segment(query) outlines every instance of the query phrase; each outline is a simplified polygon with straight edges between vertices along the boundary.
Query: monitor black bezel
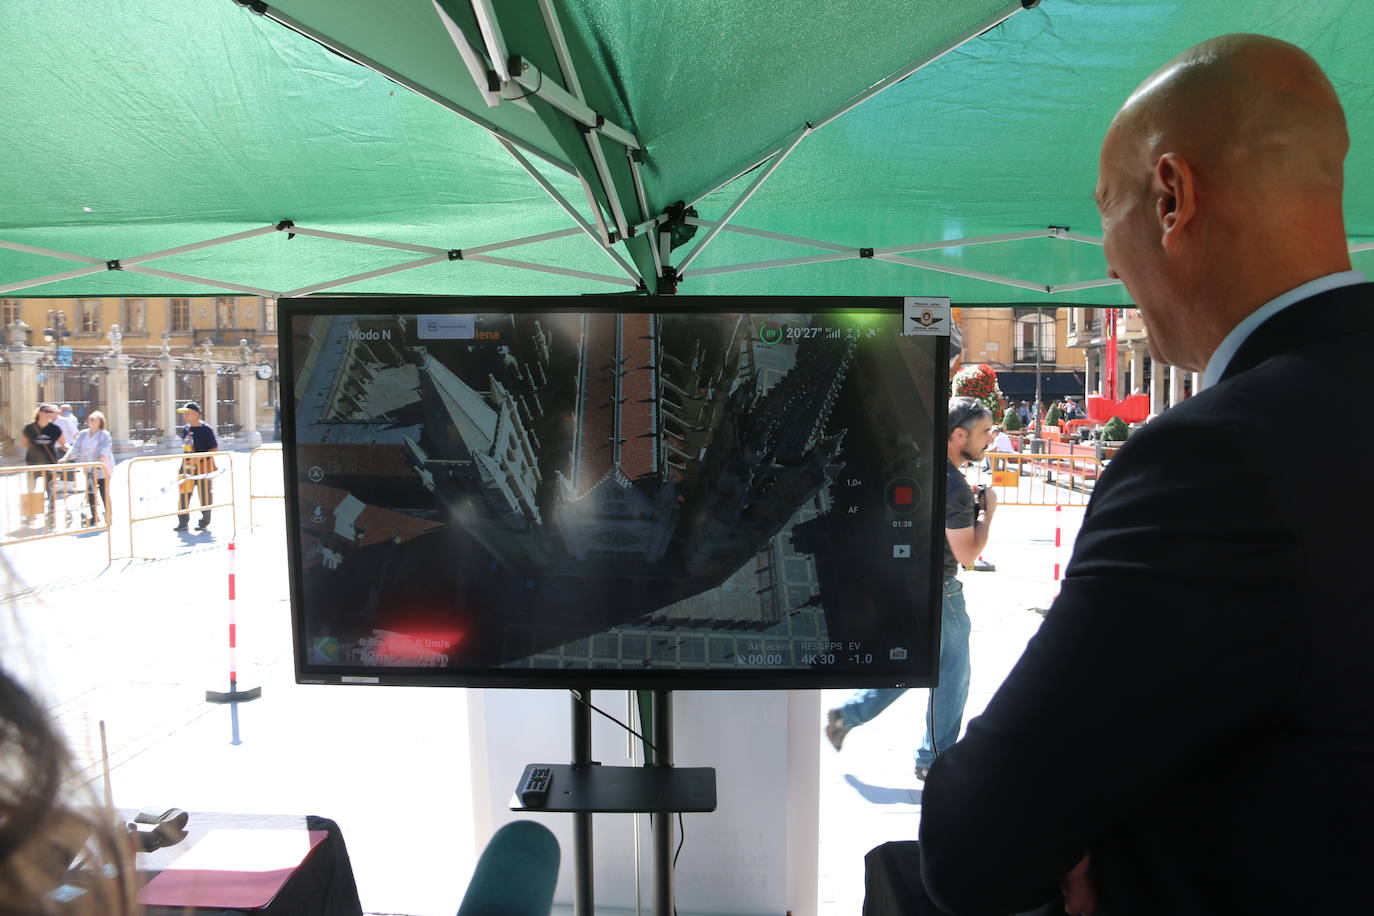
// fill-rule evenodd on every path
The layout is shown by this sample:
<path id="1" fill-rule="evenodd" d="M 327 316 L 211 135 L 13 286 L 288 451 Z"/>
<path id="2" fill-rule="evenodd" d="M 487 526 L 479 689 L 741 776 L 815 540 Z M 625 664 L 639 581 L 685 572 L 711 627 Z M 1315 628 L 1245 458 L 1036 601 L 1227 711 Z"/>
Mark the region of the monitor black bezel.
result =
<path id="1" fill-rule="evenodd" d="M 294 669 L 296 683 L 379 686 L 527 688 L 749 690 L 896 687 L 931 687 L 938 681 L 941 628 L 942 576 L 930 576 L 930 656 L 925 663 L 930 677 L 915 676 L 894 680 L 891 674 L 864 675 L 851 669 L 765 669 L 754 671 L 724 669 L 668 670 L 541 668 L 437 669 L 396 667 L 332 666 L 325 672 L 307 663 L 303 634 L 302 556 L 300 538 L 289 535 L 300 528 L 295 422 L 295 358 L 292 341 L 293 319 L 299 315 L 424 314 L 446 311 L 479 313 L 580 312 L 645 313 L 701 312 L 722 313 L 836 313 L 871 312 L 903 314 L 904 297 L 842 296 L 661 296 L 617 294 L 580 296 L 365 296 L 282 298 L 277 302 L 277 316 L 282 442 Z M 940 570 L 944 564 L 945 463 L 933 461 L 930 569 Z M 936 403 L 931 413 L 932 443 L 946 442 L 945 412 L 937 408 L 948 398 L 949 381 L 936 379 Z M 949 336 L 936 336 L 934 366 L 949 366 Z"/>

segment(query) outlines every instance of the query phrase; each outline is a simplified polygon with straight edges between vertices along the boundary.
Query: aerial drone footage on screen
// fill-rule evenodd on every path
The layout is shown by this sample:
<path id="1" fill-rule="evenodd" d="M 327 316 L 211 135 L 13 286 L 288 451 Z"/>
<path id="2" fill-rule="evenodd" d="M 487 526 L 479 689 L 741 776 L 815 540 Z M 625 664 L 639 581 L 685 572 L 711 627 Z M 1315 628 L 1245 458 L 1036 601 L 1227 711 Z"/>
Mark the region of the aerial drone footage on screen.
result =
<path id="1" fill-rule="evenodd" d="M 283 380 L 288 516 L 299 536 L 290 546 L 298 678 L 301 682 L 561 686 L 767 687 L 930 683 L 938 650 L 943 451 L 947 339 L 904 333 L 903 322 L 929 325 L 928 311 L 906 320 L 900 298 L 580 298 L 312 299 L 282 301 Z"/>

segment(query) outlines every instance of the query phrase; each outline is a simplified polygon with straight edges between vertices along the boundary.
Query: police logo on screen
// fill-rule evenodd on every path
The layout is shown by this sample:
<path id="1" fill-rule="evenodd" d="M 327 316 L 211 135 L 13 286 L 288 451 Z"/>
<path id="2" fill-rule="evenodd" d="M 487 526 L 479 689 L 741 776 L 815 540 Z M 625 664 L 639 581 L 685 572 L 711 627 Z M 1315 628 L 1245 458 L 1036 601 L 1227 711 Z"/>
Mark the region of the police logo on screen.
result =
<path id="1" fill-rule="evenodd" d="M 946 297 L 904 297 L 904 314 L 902 332 L 903 336 L 950 336 L 950 299 Z"/>

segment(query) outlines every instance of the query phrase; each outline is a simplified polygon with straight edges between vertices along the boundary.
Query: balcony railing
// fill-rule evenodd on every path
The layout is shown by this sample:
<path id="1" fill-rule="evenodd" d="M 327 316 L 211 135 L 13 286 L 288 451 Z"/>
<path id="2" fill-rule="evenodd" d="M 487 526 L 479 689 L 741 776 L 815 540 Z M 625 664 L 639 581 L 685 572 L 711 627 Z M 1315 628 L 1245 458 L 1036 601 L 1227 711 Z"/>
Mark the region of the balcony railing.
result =
<path id="1" fill-rule="evenodd" d="M 1037 349 L 1039 362 L 1046 364 L 1054 364 L 1056 360 L 1056 350 L 1052 347 L 1044 347 L 1038 348 L 1033 347 L 1016 347 L 1014 359 L 1017 364 L 1028 363 L 1035 363 L 1037 359 Z"/>

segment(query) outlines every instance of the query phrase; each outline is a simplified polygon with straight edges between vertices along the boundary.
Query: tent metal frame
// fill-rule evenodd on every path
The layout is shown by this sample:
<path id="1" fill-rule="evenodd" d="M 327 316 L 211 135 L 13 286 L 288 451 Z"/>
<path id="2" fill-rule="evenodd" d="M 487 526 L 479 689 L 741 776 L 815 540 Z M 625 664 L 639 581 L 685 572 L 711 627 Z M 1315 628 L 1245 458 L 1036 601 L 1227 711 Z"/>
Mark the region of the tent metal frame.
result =
<path id="1" fill-rule="evenodd" d="M 832 253 L 760 261 L 687 270 L 687 260 L 683 264 L 681 278 L 698 277 L 817 264 L 850 259 L 871 259 L 1013 287 L 1051 294 L 1121 285 L 1121 280 L 1106 277 L 1060 284 L 1042 283 L 903 256 L 916 252 L 1050 238 L 1098 246 L 1103 243 L 1100 237 L 1070 231 L 1064 227 L 1051 226 L 1043 230 L 903 244 L 869 248 L 779 233 L 730 224 L 725 221 L 686 217 L 687 224 L 710 229 L 712 234 L 725 231 L 807 247 L 827 250 Z M 1348 244 L 1349 253 L 1374 249 L 1374 242 Z"/>
<path id="2" fill-rule="evenodd" d="M 86 264 L 81 268 L 1 285 L 0 294 L 26 289 L 109 271 L 124 271 L 272 298 L 286 298 L 306 295 L 360 281 L 446 261 L 453 262 L 469 261 L 604 283 L 633 290 L 640 287 L 638 275 L 629 270 L 630 278 L 625 278 L 519 260 L 491 256 L 489 252 L 535 244 L 585 234 L 586 226 L 572 227 L 460 249 L 437 247 L 297 226 L 288 219 L 276 224 L 130 257 L 108 259 L 39 247 L 0 239 L 0 248 Z M 276 291 L 232 282 L 140 266 L 146 262 L 245 240 L 274 232 L 321 238 L 347 243 L 422 253 L 426 257 L 284 291 Z"/>
<path id="3" fill-rule="evenodd" d="M 592 281 L 629 289 L 644 289 L 648 278 L 613 246 L 645 232 L 655 232 L 649 248 L 658 281 L 672 284 L 688 278 L 825 263 L 853 258 L 879 260 L 908 267 L 1049 294 L 1120 285 L 1120 280 L 1104 277 L 1059 284 L 1037 282 L 911 257 L 924 251 L 1048 238 L 1101 246 L 1102 239 L 1056 226 L 1030 232 L 926 241 L 870 248 L 734 225 L 735 217 L 806 137 L 1023 10 L 1037 5 L 1038 0 L 1015 0 L 812 121 L 756 157 L 729 178 L 691 197 L 691 207 L 752 172 L 759 172 L 716 220 L 687 217 L 686 223 L 709 230 L 686 255 L 676 271 L 671 265 L 667 210 L 652 216 L 641 173 L 642 147 L 637 137 L 587 105 L 554 1 L 537 0 L 563 85 L 522 57 L 509 51 L 492 0 L 468 0 L 480 33 L 481 45 L 454 23 L 437 0 L 430 1 L 488 108 L 508 103 L 534 110 L 524 99 L 534 95 L 570 119 L 582 134 L 615 229 L 611 231 L 588 177 L 560 156 L 520 139 L 485 118 L 259 0 L 236 0 L 240 5 L 302 35 L 469 120 L 492 135 L 574 223 L 574 227 L 457 250 L 293 226 L 290 221 L 122 259 L 106 259 L 1 240 L 0 248 L 81 263 L 82 267 L 0 286 L 2 294 L 96 274 L 105 270 L 122 270 L 220 289 L 274 297 L 305 295 L 448 260 L 466 260 Z M 425 257 L 280 292 L 142 265 L 147 262 L 246 239 L 285 228 L 291 233 L 417 253 Z M 578 235 L 586 234 L 625 277 L 491 256 L 489 252 Z M 724 231 L 817 249 L 826 253 L 700 268 L 692 266 Z M 640 223 L 630 224 L 602 145 L 603 137 L 621 146 L 627 159 Z M 594 219 L 590 221 L 530 162 L 530 155 L 580 180 Z M 1374 250 L 1374 241 L 1349 245 L 1350 252 Z M 503 95 L 505 89 L 521 91 L 517 98 Z"/>

